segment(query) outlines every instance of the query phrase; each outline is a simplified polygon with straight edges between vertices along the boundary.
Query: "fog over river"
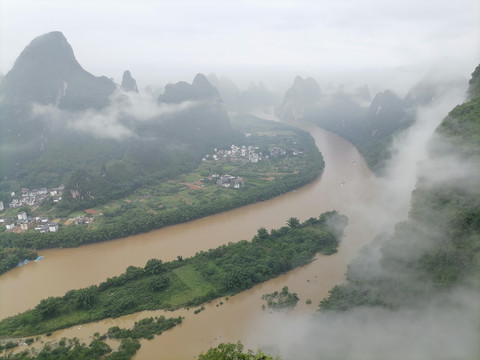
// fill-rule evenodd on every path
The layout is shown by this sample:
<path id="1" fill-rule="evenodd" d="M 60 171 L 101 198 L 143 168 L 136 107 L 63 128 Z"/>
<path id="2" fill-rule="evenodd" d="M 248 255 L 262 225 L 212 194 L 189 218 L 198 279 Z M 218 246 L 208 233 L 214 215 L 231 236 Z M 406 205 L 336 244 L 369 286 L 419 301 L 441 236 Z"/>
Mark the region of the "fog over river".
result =
<path id="1" fill-rule="evenodd" d="M 360 248 L 372 240 L 378 232 L 391 230 L 395 222 L 406 217 L 408 211 L 411 188 L 393 196 L 387 182 L 374 176 L 354 146 L 335 135 L 314 126 L 304 127 L 310 131 L 324 157 L 326 164 L 324 174 L 312 183 L 297 190 L 273 199 L 186 223 L 116 240 L 69 249 L 54 249 L 39 252 L 45 259 L 10 271 L 0 277 L 0 319 L 34 307 L 41 299 L 51 296 L 61 296 L 68 290 L 98 284 L 106 279 L 124 272 L 129 265 L 142 266 L 151 258 L 158 258 L 168 262 L 178 256 L 189 257 L 201 250 L 207 250 L 227 243 L 251 238 L 261 226 L 271 229 L 283 226 L 290 217 L 297 217 L 302 221 L 312 217 L 317 217 L 324 211 L 337 210 L 348 216 L 349 222 L 337 254 L 329 256 L 320 256 L 307 266 L 297 269 L 228 299 L 222 298 L 207 305 L 206 310 L 194 316 L 193 309 L 166 313 L 166 316 L 185 316 L 184 323 L 150 341 L 143 340 L 135 359 L 190 359 L 201 352 L 221 342 L 243 340 L 247 347 L 256 349 L 255 339 L 249 336 L 251 326 L 262 317 L 271 316 L 268 312 L 261 309 L 261 295 L 280 289 L 286 285 L 301 298 L 298 305 L 288 316 L 314 313 L 320 301 L 334 285 L 343 282 L 347 266 Z M 86 338 L 96 331 L 104 332 L 113 325 L 130 326 L 137 320 L 153 314 L 158 315 L 165 312 L 156 311 L 136 314 L 55 332 L 51 338 L 72 337 Z M 311 306 L 305 303 L 306 298 L 312 300 Z M 225 304 L 217 307 L 220 300 Z"/>

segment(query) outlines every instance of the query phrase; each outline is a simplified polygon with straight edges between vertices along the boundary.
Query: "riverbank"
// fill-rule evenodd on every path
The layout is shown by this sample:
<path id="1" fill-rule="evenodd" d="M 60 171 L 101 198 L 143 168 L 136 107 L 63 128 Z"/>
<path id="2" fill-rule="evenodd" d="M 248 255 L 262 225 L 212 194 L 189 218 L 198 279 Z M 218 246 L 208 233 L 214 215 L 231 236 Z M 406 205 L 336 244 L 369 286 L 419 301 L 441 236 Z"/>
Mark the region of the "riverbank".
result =
<path id="1" fill-rule="evenodd" d="M 249 131 L 248 146 L 239 147 L 232 145 L 231 149 L 222 150 L 216 149 L 216 154 L 204 159 L 196 170 L 147 187 L 139 187 L 134 193 L 124 198 L 87 210 L 91 217 L 86 218 L 77 212 L 69 215 L 69 219 L 65 218 L 55 219 L 57 231 L 44 233 L 31 229 L 19 233 L 14 229 L 10 232 L 0 232 L 0 273 L 7 271 L 26 259 L 32 260 L 37 257 L 36 251 L 43 249 L 61 247 L 73 247 L 120 238 L 189 221 L 268 199 L 296 189 L 312 181 L 321 174 L 324 168 L 324 161 L 310 134 L 297 128 L 278 123 L 248 118 L 242 125 L 242 131 Z M 47 213 L 55 213 L 57 208 L 62 208 L 62 202 L 55 206 L 51 207 L 41 205 Z M 13 212 L 19 210 L 9 210 L 6 215 L 16 216 Z M 36 216 L 45 215 L 37 211 Z"/>
<path id="2" fill-rule="evenodd" d="M 181 258 L 167 263 L 154 259 L 149 260 L 144 268 L 129 266 L 125 273 L 113 278 L 109 278 L 97 286 L 67 292 L 63 297 L 51 297 L 41 300 L 33 310 L 0 321 L 0 336 L 32 336 L 75 325 L 146 310 L 164 309 L 171 310 L 199 305 L 220 297 L 237 293 L 309 262 L 318 253 L 330 254 L 335 253 L 339 240 L 348 221 L 346 217 L 335 212 L 321 214 L 319 219 L 311 218 L 301 224 L 298 219 L 292 217 L 287 221 L 288 225 L 268 232 L 265 228 L 261 228 L 250 242 L 244 241 L 199 253 L 191 258 Z"/>
<path id="3" fill-rule="evenodd" d="M 317 144 L 323 152 L 328 164 L 322 177 L 297 190 L 272 199 L 187 223 L 103 243 L 93 244 L 77 248 L 44 250 L 40 252 L 45 258 L 40 262 L 12 270 L 0 277 L 0 317 L 10 316 L 33 307 L 43 298 L 51 296 L 61 296 L 70 289 L 87 287 L 124 272 L 127 265 L 142 266 L 151 258 L 155 257 L 165 261 L 175 260 L 178 255 L 189 257 L 202 250 L 213 248 L 225 243 L 251 238 L 262 225 L 268 229 L 282 226 L 285 220 L 294 215 L 302 221 L 311 217 L 317 217 L 321 212 L 333 209 L 339 209 L 351 218 L 350 202 L 361 203 L 369 200 L 376 190 L 371 184 L 373 179 L 371 173 L 352 146 L 338 137 L 315 127 L 313 133 Z M 347 179 L 346 185 L 340 186 L 341 179 Z M 356 167 L 351 163 L 352 158 L 357 160 Z"/>
<path id="4" fill-rule="evenodd" d="M 343 282 L 346 266 L 361 247 L 373 238 L 378 229 L 364 210 L 363 204 L 374 205 L 380 194 L 381 188 L 361 157 L 353 146 L 339 137 L 313 126 L 310 130 L 327 163 L 323 176 L 312 183 L 297 190 L 266 201 L 190 222 L 139 235 L 78 248 L 45 250 L 40 252 L 46 258 L 41 262 L 16 269 L 0 277 L 0 311 L 4 317 L 33 307 L 41 299 L 50 296 L 60 296 L 70 289 L 98 284 L 106 278 L 118 275 L 129 265 L 144 266 L 148 259 L 155 257 L 168 261 L 176 259 L 177 255 L 193 256 L 196 252 L 252 237 L 260 227 L 273 228 L 282 226 L 289 217 L 296 216 L 303 221 L 324 211 L 336 209 L 349 216 L 350 221 L 337 254 L 330 256 L 319 256 L 319 261 L 315 261 L 229 298 L 221 307 L 214 302 L 205 305 L 205 310 L 197 314 L 193 313 L 194 309 L 170 313 L 161 311 L 143 312 L 114 319 L 106 319 L 99 322 L 54 332 L 49 339 L 73 338 L 77 336 L 87 343 L 92 333 L 106 331 L 112 326 L 131 327 L 135 321 L 152 316 L 185 316 L 184 322 L 172 331 L 168 331 L 152 340 L 141 340 L 142 346 L 135 359 L 181 359 L 190 358 L 221 342 L 242 340 L 248 348 L 256 349 L 255 335 L 261 323 L 268 320 L 271 315 L 261 310 L 263 294 L 273 292 L 285 286 L 299 294 L 300 300 L 296 308 L 287 315 L 292 318 L 315 312 L 316 306 L 334 285 Z M 312 299 L 312 305 L 305 304 L 306 299 Z M 342 178 L 347 181 L 341 186 Z"/>

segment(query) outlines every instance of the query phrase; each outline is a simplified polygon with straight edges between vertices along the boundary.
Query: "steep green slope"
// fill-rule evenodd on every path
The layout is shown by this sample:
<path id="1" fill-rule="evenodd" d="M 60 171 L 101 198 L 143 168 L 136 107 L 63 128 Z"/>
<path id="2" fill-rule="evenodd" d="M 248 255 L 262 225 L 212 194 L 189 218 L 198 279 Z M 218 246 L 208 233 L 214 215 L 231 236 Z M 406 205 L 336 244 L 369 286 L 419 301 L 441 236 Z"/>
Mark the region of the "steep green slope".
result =
<path id="1" fill-rule="evenodd" d="M 420 174 L 416 189 L 412 195 L 411 209 L 407 221 L 397 224 L 393 236 L 387 239 L 377 239 L 348 267 L 347 284 L 334 287 L 327 298 L 321 302 L 321 310 L 343 310 L 362 305 L 395 308 L 417 306 L 424 304 L 443 293 L 454 291 L 460 287 L 478 290 L 480 275 L 480 97 L 473 87 L 478 81 L 480 74 L 477 68 L 472 77 L 469 93 L 477 96 L 454 108 L 440 125 L 430 143 L 430 160 L 420 166 Z"/>

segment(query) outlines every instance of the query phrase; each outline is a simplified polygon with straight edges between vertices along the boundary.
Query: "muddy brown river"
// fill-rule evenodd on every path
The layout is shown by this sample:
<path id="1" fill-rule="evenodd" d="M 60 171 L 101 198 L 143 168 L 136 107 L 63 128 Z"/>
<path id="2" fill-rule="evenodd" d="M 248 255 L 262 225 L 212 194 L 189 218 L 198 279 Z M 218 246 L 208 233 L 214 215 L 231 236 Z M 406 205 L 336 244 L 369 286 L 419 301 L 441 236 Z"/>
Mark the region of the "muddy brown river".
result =
<path id="1" fill-rule="evenodd" d="M 112 241 L 69 249 L 54 249 L 39 252 L 45 258 L 37 263 L 33 262 L 0 276 L 0 319 L 34 307 L 41 299 L 51 296 L 60 296 L 71 289 L 97 284 L 109 277 L 122 273 L 128 265 L 142 266 L 153 257 L 168 261 L 180 255 L 187 257 L 194 255 L 198 251 L 216 247 L 222 244 L 251 238 L 260 227 L 275 228 L 285 225 L 287 219 L 293 216 L 303 221 L 310 217 L 317 217 L 324 211 L 336 209 L 349 216 L 349 224 L 337 254 L 330 256 L 320 256 L 310 264 L 281 276 L 228 299 L 223 298 L 206 305 L 206 310 L 194 316 L 193 309 L 167 313 L 167 316 L 186 316 L 183 324 L 149 341 L 143 340 L 135 359 L 191 359 L 201 352 L 221 342 L 243 340 L 248 347 L 256 349 L 255 332 L 257 322 L 272 315 L 262 309 L 261 294 L 281 289 L 285 284 L 301 298 L 297 306 L 288 316 L 315 312 L 321 299 L 326 296 L 330 287 L 343 281 L 347 265 L 361 247 L 371 241 L 378 230 L 376 221 L 370 219 L 368 208 L 378 206 L 383 200 L 383 189 L 353 145 L 335 135 L 316 127 L 308 127 L 324 157 L 326 165 L 323 175 L 312 183 L 297 190 L 272 199 L 194 221 Z M 164 313 L 162 311 L 141 313 L 58 331 L 52 335 L 52 339 L 75 336 L 86 340 L 96 331 L 104 332 L 114 324 L 121 326 L 131 326 L 136 319 Z M 312 299 L 312 304 L 306 305 L 305 299 Z"/>

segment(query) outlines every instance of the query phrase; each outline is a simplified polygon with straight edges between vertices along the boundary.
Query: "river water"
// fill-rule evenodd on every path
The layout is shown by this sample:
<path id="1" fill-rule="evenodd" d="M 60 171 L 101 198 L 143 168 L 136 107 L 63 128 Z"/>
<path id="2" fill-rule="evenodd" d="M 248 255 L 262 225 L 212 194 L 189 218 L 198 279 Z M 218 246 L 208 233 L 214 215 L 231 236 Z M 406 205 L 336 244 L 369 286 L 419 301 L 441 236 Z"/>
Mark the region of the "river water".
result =
<path id="1" fill-rule="evenodd" d="M 267 311 L 262 311 L 261 295 L 289 286 L 290 290 L 299 294 L 300 300 L 296 308 L 288 315 L 314 313 L 320 300 L 325 297 L 332 286 L 343 281 L 347 265 L 361 247 L 371 241 L 379 229 L 367 210 L 381 198 L 382 187 L 353 145 L 333 134 L 313 126 L 308 128 L 324 157 L 326 165 L 323 175 L 312 183 L 297 190 L 269 200 L 190 222 L 116 240 L 69 249 L 53 249 L 39 252 L 45 259 L 10 271 L 0 277 L 0 319 L 34 307 L 41 299 L 51 296 L 60 296 L 71 289 L 97 284 L 109 277 L 122 273 L 128 265 L 143 266 L 150 258 L 159 258 L 166 262 L 179 256 L 188 257 L 201 250 L 205 250 L 227 243 L 251 238 L 260 227 L 275 228 L 285 225 L 287 219 L 293 216 L 303 221 L 311 217 L 318 217 L 322 212 L 335 209 L 349 216 L 349 224 L 337 254 L 330 256 L 320 256 L 310 264 L 281 276 L 228 299 L 223 298 L 206 305 L 206 310 L 194 315 L 192 309 L 166 313 L 166 316 L 185 316 L 184 323 L 150 341 L 142 341 L 142 346 L 134 359 L 191 359 L 201 352 L 221 342 L 243 340 L 251 349 L 256 347 L 253 325 L 260 319 L 270 316 Z M 147 316 L 164 314 L 160 311 L 141 313 L 55 332 L 51 339 L 76 336 L 85 340 L 96 331 L 104 332 L 112 325 L 129 326 L 135 321 Z M 311 306 L 305 303 L 306 298 L 312 300 Z"/>

